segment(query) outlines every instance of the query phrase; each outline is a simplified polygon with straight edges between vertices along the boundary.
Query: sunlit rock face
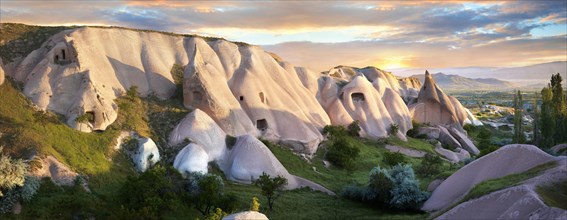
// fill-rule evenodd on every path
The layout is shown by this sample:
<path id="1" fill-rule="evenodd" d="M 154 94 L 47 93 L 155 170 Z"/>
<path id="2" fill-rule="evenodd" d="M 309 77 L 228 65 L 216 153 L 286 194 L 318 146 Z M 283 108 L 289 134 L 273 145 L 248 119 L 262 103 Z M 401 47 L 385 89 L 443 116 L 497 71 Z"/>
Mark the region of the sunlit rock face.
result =
<path id="1" fill-rule="evenodd" d="M 431 125 L 458 124 L 462 126 L 467 118 L 466 110 L 462 106 L 458 100 L 445 94 L 436 84 L 428 72 L 426 71 L 424 83 L 419 93 L 416 103 L 410 105 L 409 108 L 413 115 L 413 119 L 421 123 L 428 123 Z"/>
<path id="2" fill-rule="evenodd" d="M 0 60 L 0 85 L 2 85 L 4 83 L 5 79 L 5 73 L 4 68 L 1 57 Z"/>
<path id="3" fill-rule="evenodd" d="M 441 210 L 459 201 L 471 189 L 477 184 L 483 181 L 497 178 L 516 173 L 524 172 L 538 165 L 551 161 L 555 158 L 549 155 L 533 145 L 523 145 L 515 144 L 513 145 L 507 145 L 495 151 L 472 162 L 453 174 L 440 184 L 433 192 L 430 198 L 423 205 L 422 210 L 429 211 Z"/>
<path id="4" fill-rule="evenodd" d="M 405 134 L 408 130 L 412 128 L 410 113 L 401 96 L 400 93 L 406 91 L 401 88 L 397 79 L 392 74 L 373 67 L 368 67 L 361 69 L 350 67 L 339 66 L 332 69 L 319 78 L 319 91 L 317 95 L 318 100 L 331 118 L 332 125 L 347 125 L 351 123 L 355 120 L 359 121 L 361 128 L 361 135 L 372 139 L 387 137 L 392 125 L 396 125 L 400 128 L 396 135 L 402 139 L 406 139 Z"/>
<path id="5" fill-rule="evenodd" d="M 160 160 L 160 156 L 159 151 L 157 146 L 153 140 L 149 138 L 139 138 L 138 141 L 138 148 L 133 155 L 133 160 L 137 170 L 141 172 L 144 172 Z"/>
<path id="6" fill-rule="evenodd" d="M 175 86 L 171 72 L 173 64 L 186 66 L 184 83 L 184 103 L 188 108 L 204 110 L 228 134 L 235 136 L 247 134 L 292 144 L 298 151 L 313 153 L 323 138 L 320 131 L 325 125 L 330 124 L 330 119 L 317 101 L 311 90 L 303 85 L 295 69 L 305 74 L 308 70 L 294 67 L 287 63 L 276 61 L 272 56 L 256 46 L 237 44 L 220 39 L 189 37 L 151 32 L 145 32 L 115 28 L 100 28 L 86 27 L 64 31 L 53 36 L 38 49 L 13 64 L 8 74 L 18 81 L 24 82 L 24 94 L 28 97 L 41 109 L 47 109 L 65 115 L 70 126 L 82 131 L 103 130 L 116 120 L 118 107 L 112 100 L 124 95 L 129 88 L 136 86 L 141 97 L 154 94 L 161 99 L 167 99 L 175 92 Z M 91 120 L 78 122 L 75 118 L 88 114 Z"/>

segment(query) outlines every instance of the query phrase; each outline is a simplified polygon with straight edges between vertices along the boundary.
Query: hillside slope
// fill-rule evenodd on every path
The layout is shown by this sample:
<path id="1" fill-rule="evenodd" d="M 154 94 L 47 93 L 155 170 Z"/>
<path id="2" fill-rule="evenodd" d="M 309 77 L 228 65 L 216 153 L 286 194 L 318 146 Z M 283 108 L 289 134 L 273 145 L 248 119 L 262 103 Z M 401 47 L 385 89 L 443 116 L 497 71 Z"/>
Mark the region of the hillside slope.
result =
<path id="1" fill-rule="evenodd" d="M 446 74 L 442 73 L 430 74 L 439 86 L 446 90 L 492 90 L 511 89 L 519 86 L 510 82 L 497 79 L 493 78 L 469 78 L 457 75 Z M 424 81 L 424 74 L 420 75 L 413 75 L 412 77 L 418 78 L 422 84 Z"/>

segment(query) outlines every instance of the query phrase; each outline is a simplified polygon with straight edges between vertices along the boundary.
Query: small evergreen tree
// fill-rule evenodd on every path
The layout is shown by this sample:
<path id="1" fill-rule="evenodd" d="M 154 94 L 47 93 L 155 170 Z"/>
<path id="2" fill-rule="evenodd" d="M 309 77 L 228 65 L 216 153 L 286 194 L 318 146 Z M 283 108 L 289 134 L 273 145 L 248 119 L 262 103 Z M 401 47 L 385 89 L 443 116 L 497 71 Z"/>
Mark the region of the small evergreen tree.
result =
<path id="1" fill-rule="evenodd" d="M 567 116 L 567 104 L 565 98 L 564 92 L 562 86 L 562 76 L 558 73 L 551 77 L 550 88 L 552 91 L 552 98 L 553 114 L 556 121 L 556 126 L 554 134 L 554 144 L 561 143 L 567 141 L 567 122 L 566 124 Z"/>
<path id="2" fill-rule="evenodd" d="M 533 127 L 533 134 L 532 143 L 537 146 L 539 146 L 539 119 L 540 121 L 539 114 L 538 106 L 537 102 L 538 98 L 537 99 L 538 94 L 536 91 L 532 105 L 534 107 L 532 107 Z"/>
<path id="3" fill-rule="evenodd" d="M 522 96 L 520 90 L 518 90 L 514 97 L 514 133 L 513 142 L 516 143 L 524 143 L 525 141 L 525 136 L 523 132 L 522 124 L 522 120 L 523 114 L 522 115 L 523 109 L 522 102 Z"/>
<path id="4" fill-rule="evenodd" d="M 256 180 L 253 182 L 255 186 L 257 186 L 261 188 L 261 194 L 265 196 L 267 198 L 268 202 L 270 212 L 273 208 L 274 203 L 276 199 L 280 197 L 284 187 L 288 182 L 288 180 L 282 176 L 279 175 L 271 179 L 270 175 L 269 175 L 264 172 L 263 172 L 261 176 Z"/>
<path id="5" fill-rule="evenodd" d="M 554 117 L 552 96 L 553 97 L 551 89 L 548 87 L 542 88 L 541 95 L 542 101 L 540 118 L 541 126 L 540 131 L 541 129 L 541 139 L 540 143 L 542 148 L 549 148 L 555 143 L 554 138 L 555 131 L 556 127 L 555 125 L 556 121 Z"/>
<path id="6" fill-rule="evenodd" d="M 2 153 L 3 147 L 0 146 L 0 197 L 2 197 L 4 193 L 15 188 L 16 187 L 23 186 L 25 181 L 25 176 L 28 165 L 22 160 L 17 159 L 13 159 L 10 157 Z"/>

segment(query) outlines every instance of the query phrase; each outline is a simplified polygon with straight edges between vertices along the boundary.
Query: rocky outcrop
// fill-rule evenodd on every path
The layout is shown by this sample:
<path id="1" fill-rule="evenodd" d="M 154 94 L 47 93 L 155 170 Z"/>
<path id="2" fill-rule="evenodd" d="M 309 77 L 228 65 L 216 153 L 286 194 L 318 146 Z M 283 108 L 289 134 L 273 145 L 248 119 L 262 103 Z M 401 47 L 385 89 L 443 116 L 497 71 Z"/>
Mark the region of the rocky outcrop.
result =
<path id="1" fill-rule="evenodd" d="M 153 94 L 162 99 L 168 99 L 175 91 L 175 85 L 171 71 L 173 64 L 186 65 L 184 85 L 184 102 L 188 108 L 198 108 L 209 114 L 226 133 L 234 136 L 249 134 L 277 141 L 291 141 L 302 144 L 304 153 L 313 153 L 319 143 L 323 138 L 319 131 L 331 121 L 317 101 L 311 90 L 304 86 L 295 67 L 277 61 L 259 47 L 242 44 L 236 44 L 220 39 L 209 39 L 151 32 L 145 32 L 115 28 L 84 27 L 61 32 L 53 36 L 38 49 L 32 52 L 25 58 L 10 65 L 13 70 L 7 73 L 18 81 L 24 82 L 24 94 L 28 97 L 41 109 L 47 109 L 65 115 L 70 126 L 83 131 L 102 130 L 115 121 L 118 109 L 113 100 L 123 95 L 129 88 L 136 86 L 141 97 Z M 309 72 L 302 68 L 301 73 Z M 128 39 L 128 43 L 124 44 L 124 39 Z"/>
<path id="2" fill-rule="evenodd" d="M 417 102 L 408 106 L 413 115 L 413 119 L 421 123 L 428 123 L 432 125 L 459 124 L 462 126 L 467 118 L 466 111 L 459 102 L 458 100 L 445 94 L 436 84 L 427 71 L 426 71 L 424 83 L 418 95 Z"/>
<path id="3" fill-rule="evenodd" d="M 536 191 L 537 187 L 556 185 L 563 181 L 567 180 L 567 158 L 557 158 L 558 166 L 545 171 L 541 174 L 523 182 L 517 186 L 512 187 L 497 191 L 460 204 L 441 215 L 436 219 L 563 219 L 567 218 L 567 211 L 559 208 L 551 207 L 544 203 Z"/>
<path id="4" fill-rule="evenodd" d="M 319 91 L 317 94 L 317 98 L 331 119 L 331 123 L 335 125 L 347 125 L 351 123 L 355 120 L 359 121 L 361 128 L 361 136 L 375 139 L 388 136 L 391 125 L 398 124 L 399 131 L 396 135 L 405 141 L 405 133 L 412 128 L 411 120 L 411 116 L 408 109 L 400 95 L 401 89 L 397 80 L 392 74 L 373 67 L 359 68 L 339 66 L 332 69 L 326 75 L 319 78 Z M 344 85 L 340 88 L 339 84 Z"/>
<path id="5" fill-rule="evenodd" d="M 47 156 L 47 157 L 39 159 L 40 165 L 38 168 L 32 171 L 33 175 L 39 178 L 49 177 L 55 184 L 60 185 L 71 186 L 75 184 L 75 180 L 78 176 L 78 174 L 65 165 L 60 162 L 52 156 Z"/>
<path id="6" fill-rule="evenodd" d="M 449 177 L 435 189 L 429 199 L 422 205 L 422 210 L 431 212 L 432 211 L 441 210 L 454 204 L 464 197 L 476 184 L 488 180 L 503 177 L 511 174 L 524 172 L 534 167 L 554 160 L 554 158 L 533 145 L 523 145 L 515 144 L 513 145 L 507 145 L 499 149 L 470 163 L 459 170 Z"/>
<path id="7" fill-rule="evenodd" d="M 241 212 L 229 215 L 223 218 L 223 220 L 268 220 L 268 218 L 264 214 L 254 211 L 243 211 L 245 212 Z"/>
<path id="8" fill-rule="evenodd" d="M 407 78 L 403 78 L 399 79 L 399 84 L 400 86 L 403 90 L 403 94 L 401 94 L 404 100 L 407 104 L 411 104 L 415 102 L 417 99 L 422 85 L 418 78 L 414 77 L 405 77 Z"/>
<path id="9" fill-rule="evenodd" d="M 438 154 L 442 156 L 448 160 L 453 163 L 457 163 L 462 161 L 468 158 L 470 158 L 470 156 L 469 152 L 461 148 L 457 148 L 456 150 L 457 152 L 451 150 L 445 149 L 441 147 L 436 147 L 435 150 Z"/>
<path id="10" fill-rule="evenodd" d="M 459 142 L 461 146 L 469 152 L 473 154 L 478 155 L 480 152 L 470 139 L 468 137 L 463 129 L 459 127 L 459 128 L 458 128 L 454 126 L 447 128 L 451 135 Z"/>
<path id="11" fill-rule="evenodd" d="M 138 138 L 138 148 L 132 156 L 136 169 L 140 172 L 144 172 L 160 160 L 160 155 L 157 146 L 153 140 L 149 138 Z"/>

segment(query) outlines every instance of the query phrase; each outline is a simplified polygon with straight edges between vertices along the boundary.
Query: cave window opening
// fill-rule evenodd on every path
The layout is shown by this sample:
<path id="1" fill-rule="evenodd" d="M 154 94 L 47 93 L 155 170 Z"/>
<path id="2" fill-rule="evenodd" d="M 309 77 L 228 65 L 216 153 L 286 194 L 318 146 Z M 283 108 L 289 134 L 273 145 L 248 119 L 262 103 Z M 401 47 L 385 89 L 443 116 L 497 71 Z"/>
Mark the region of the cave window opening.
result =
<path id="1" fill-rule="evenodd" d="M 352 92 L 351 97 L 354 102 L 361 102 L 365 101 L 365 98 L 363 93 L 353 93 Z"/>
<path id="2" fill-rule="evenodd" d="M 62 53 L 62 59 L 65 60 L 66 58 L 65 50 L 62 49 L 61 51 Z"/>
<path id="3" fill-rule="evenodd" d="M 59 60 L 59 55 L 55 55 L 54 62 L 58 62 Z"/>
<path id="4" fill-rule="evenodd" d="M 262 103 L 265 103 L 265 99 L 264 94 L 265 93 L 261 92 L 259 94 L 260 99 Z"/>
<path id="5" fill-rule="evenodd" d="M 256 125 L 257 129 L 258 129 L 262 131 L 266 130 L 268 128 L 268 124 L 266 120 L 267 119 L 260 119 L 259 121 L 258 119 Z"/>
<path id="6" fill-rule="evenodd" d="M 245 100 L 244 99 L 244 96 L 240 96 L 239 99 L 241 101 Z"/>

